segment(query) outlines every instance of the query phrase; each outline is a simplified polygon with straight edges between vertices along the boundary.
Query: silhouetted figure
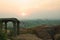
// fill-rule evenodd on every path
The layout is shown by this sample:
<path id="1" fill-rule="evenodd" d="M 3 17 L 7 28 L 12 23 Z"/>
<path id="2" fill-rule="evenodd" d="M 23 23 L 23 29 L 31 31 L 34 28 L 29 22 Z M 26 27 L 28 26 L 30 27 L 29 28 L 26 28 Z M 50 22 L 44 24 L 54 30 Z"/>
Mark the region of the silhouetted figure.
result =
<path id="1" fill-rule="evenodd" d="M 53 40 L 55 40 L 54 36 L 55 34 L 55 30 L 53 29 L 48 29 L 47 31 L 50 35 L 52 39 Z"/>

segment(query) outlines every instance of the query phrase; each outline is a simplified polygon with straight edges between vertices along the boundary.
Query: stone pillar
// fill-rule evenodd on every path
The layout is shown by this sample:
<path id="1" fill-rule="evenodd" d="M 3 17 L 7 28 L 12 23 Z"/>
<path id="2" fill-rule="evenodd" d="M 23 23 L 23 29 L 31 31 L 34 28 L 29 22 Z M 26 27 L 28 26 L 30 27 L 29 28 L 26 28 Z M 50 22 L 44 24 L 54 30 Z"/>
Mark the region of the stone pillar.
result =
<path id="1" fill-rule="evenodd" d="M 0 21 L 0 31 L 2 31 L 3 27 L 3 23 L 4 22 Z"/>
<path id="2" fill-rule="evenodd" d="M 7 22 L 5 22 L 5 33 L 7 33 Z"/>
<path id="3" fill-rule="evenodd" d="M 17 31 L 16 22 L 13 22 L 13 36 L 17 37 L 15 36 L 17 36 Z"/>
<path id="4" fill-rule="evenodd" d="M 20 30 L 19 23 L 19 22 L 17 22 L 17 35 L 21 34 L 20 33 L 20 31 L 19 28 Z"/>

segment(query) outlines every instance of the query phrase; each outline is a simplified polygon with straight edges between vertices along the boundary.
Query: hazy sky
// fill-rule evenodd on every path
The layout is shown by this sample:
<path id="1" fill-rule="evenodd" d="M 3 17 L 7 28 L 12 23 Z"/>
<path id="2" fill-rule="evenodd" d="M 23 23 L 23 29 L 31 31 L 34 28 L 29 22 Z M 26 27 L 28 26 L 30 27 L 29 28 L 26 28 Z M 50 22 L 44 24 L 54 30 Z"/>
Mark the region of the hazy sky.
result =
<path id="1" fill-rule="evenodd" d="M 60 0 L 0 0 L 0 18 L 5 18 L 10 17 L 8 18 L 14 17 L 20 19 L 60 19 Z"/>

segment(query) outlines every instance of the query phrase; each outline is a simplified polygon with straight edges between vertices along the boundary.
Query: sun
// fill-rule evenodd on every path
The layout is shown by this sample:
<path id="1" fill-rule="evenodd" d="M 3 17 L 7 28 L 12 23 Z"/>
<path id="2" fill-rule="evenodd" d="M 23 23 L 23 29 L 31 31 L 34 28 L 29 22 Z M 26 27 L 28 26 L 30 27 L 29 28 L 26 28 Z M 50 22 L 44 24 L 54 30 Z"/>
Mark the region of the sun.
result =
<path id="1" fill-rule="evenodd" d="M 25 13 L 21 13 L 21 16 L 27 16 L 27 14 Z"/>

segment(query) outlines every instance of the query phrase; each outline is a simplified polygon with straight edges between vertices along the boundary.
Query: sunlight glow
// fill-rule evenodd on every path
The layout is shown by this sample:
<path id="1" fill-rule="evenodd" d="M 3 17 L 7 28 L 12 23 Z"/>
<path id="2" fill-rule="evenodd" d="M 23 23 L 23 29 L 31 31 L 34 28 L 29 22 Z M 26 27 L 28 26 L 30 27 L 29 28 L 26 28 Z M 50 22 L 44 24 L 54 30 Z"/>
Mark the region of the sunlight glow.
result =
<path id="1" fill-rule="evenodd" d="M 21 13 L 21 16 L 26 16 L 28 14 L 24 13 Z"/>
<path id="2" fill-rule="evenodd" d="M 19 0 L 21 1 L 19 2 L 24 4 L 25 3 L 29 3 L 29 0 Z"/>

